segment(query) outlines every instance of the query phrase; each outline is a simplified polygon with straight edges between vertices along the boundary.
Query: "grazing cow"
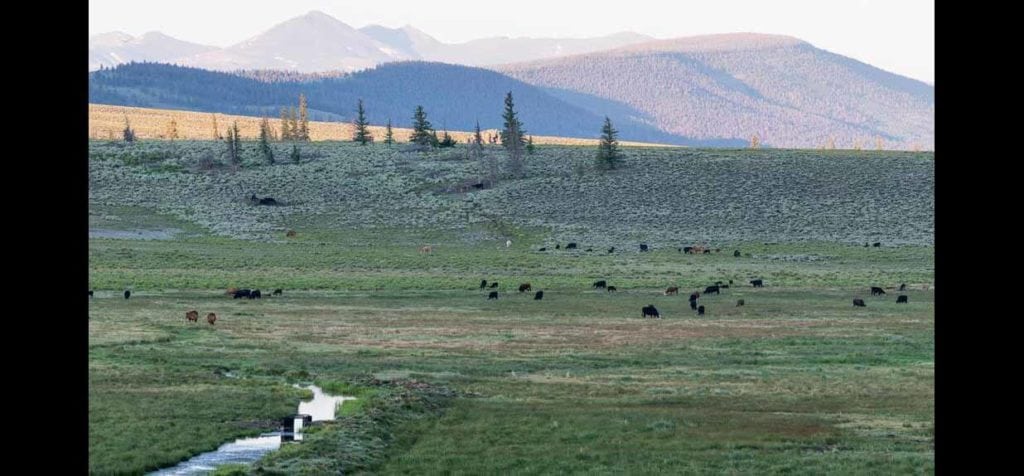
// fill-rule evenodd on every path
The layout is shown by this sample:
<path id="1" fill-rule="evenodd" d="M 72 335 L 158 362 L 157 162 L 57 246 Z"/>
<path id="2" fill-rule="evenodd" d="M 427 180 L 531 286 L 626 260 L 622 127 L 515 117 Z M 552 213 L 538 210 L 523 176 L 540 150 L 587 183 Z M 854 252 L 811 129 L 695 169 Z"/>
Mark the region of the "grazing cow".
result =
<path id="1" fill-rule="evenodd" d="M 906 295 L 901 295 L 897 297 L 896 303 L 908 303 L 908 296 Z"/>
<path id="2" fill-rule="evenodd" d="M 734 284 L 732 279 L 730 279 L 728 283 L 729 285 L 733 285 Z"/>
<path id="3" fill-rule="evenodd" d="M 733 254 L 734 257 L 739 257 L 741 256 L 741 252 L 739 250 L 735 250 Z"/>
<path id="4" fill-rule="evenodd" d="M 606 290 L 608 291 L 606 292 L 613 292 L 617 291 L 617 288 L 614 286 L 608 286 Z"/>
<path id="5" fill-rule="evenodd" d="M 710 254 L 711 250 L 709 249 L 704 249 L 703 252 L 703 254 Z"/>
<path id="6" fill-rule="evenodd" d="M 530 283 L 524 283 L 519 285 L 518 291 L 521 293 L 523 292 L 532 291 L 532 287 Z"/>
<path id="7" fill-rule="evenodd" d="M 664 293 L 666 296 L 669 295 L 678 295 L 679 288 L 675 286 L 673 286 L 667 288 Z"/>
<path id="8" fill-rule="evenodd" d="M 589 252 L 593 252 L 593 249 L 592 248 L 588 248 L 584 251 Z"/>
<path id="9" fill-rule="evenodd" d="M 904 283 L 900 285 L 899 290 L 900 291 L 905 291 L 906 289 L 906 284 Z"/>
<path id="10" fill-rule="evenodd" d="M 480 284 L 479 289 L 484 289 L 486 288 L 488 283 L 487 282 L 486 280 L 481 280 Z"/>
<path id="11" fill-rule="evenodd" d="M 705 315 L 705 306 L 702 305 L 697 308 L 698 316 L 702 316 Z"/>
<path id="12" fill-rule="evenodd" d="M 688 247 L 683 247 L 682 250 L 685 254 L 693 254 L 693 247 L 691 246 L 686 246 Z"/>
<path id="13" fill-rule="evenodd" d="M 558 250 L 561 248 L 560 245 L 561 244 L 556 244 L 556 245 L 555 249 Z"/>
<path id="14" fill-rule="evenodd" d="M 198 320 L 199 315 L 198 311 L 194 310 L 186 312 L 186 317 L 187 321 L 192 322 L 197 322 Z"/>
<path id="15" fill-rule="evenodd" d="M 124 299 L 127 300 L 130 298 L 131 292 L 130 290 L 125 290 L 124 293 Z"/>
<path id="16" fill-rule="evenodd" d="M 566 249 L 577 249 L 577 243 L 573 242 L 567 244 Z"/>
<path id="17" fill-rule="evenodd" d="M 214 324 L 217 319 L 217 318 L 216 314 L 211 312 L 207 316 L 207 320 L 210 325 L 214 325 Z"/>
<path id="18" fill-rule="evenodd" d="M 261 291 L 257 289 L 251 292 L 249 296 L 249 299 L 260 299 L 262 298 Z"/>
<path id="19" fill-rule="evenodd" d="M 283 290 L 279 288 L 273 291 L 272 295 L 277 296 L 279 296 L 283 294 Z"/>
<path id="20" fill-rule="evenodd" d="M 546 250 L 546 247 L 543 247 L 538 250 L 538 251 L 543 252 L 547 251 Z"/>
<path id="21" fill-rule="evenodd" d="M 871 295 L 875 296 L 876 295 L 882 295 L 886 294 L 884 290 L 880 287 L 873 287 L 875 286 L 871 287 Z"/>
<path id="22" fill-rule="evenodd" d="M 720 290 L 719 286 L 715 285 L 717 286 L 709 286 L 705 288 L 704 293 L 705 294 L 709 294 L 713 293 L 716 294 L 720 294 Z"/>
<path id="23" fill-rule="evenodd" d="M 89 290 L 88 293 L 89 298 L 93 298 L 94 296 L 94 292 L 93 290 Z"/>
<path id="24" fill-rule="evenodd" d="M 856 307 L 866 307 L 865 302 L 861 299 L 856 297 L 853 301 L 853 305 Z"/>
<path id="25" fill-rule="evenodd" d="M 612 254 L 615 250 L 615 247 L 610 247 L 608 250 L 608 254 Z"/>
<path id="26" fill-rule="evenodd" d="M 604 288 L 608 285 L 607 284 L 605 280 L 601 280 L 594 282 L 592 286 L 595 288 Z"/>
<path id="27" fill-rule="evenodd" d="M 251 295 L 251 290 L 247 289 L 240 289 L 235 292 L 233 296 L 233 299 L 249 298 Z"/>
<path id="28" fill-rule="evenodd" d="M 880 242 L 876 242 L 871 246 L 876 247 L 880 247 L 881 245 L 881 243 Z"/>
<path id="29" fill-rule="evenodd" d="M 700 294 L 699 292 L 693 292 L 689 297 L 689 301 L 693 302 L 695 301 L 699 298 Z"/>
<path id="30" fill-rule="evenodd" d="M 425 245 L 419 248 L 419 253 L 426 253 L 428 254 L 432 252 L 432 247 L 429 245 Z"/>
<path id="31" fill-rule="evenodd" d="M 288 232 L 287 230 L 286 237 L 287 237 L 291 238 L 296 236 L 296 232 L 293 230 L 289 230 Z"/>
<path id="32" fill-rule="evenodd" d="M 677 251 L 680 252 L 682 252 L 682 247 L 677 247 Z"/>
<path id="33" fill-rule="evenodd" d="M 268 197 L 263 198 L 259 199 L 259 205 L 267 205 L 271 206 L 276 205 L 278 204 L 275 199 Z"/>
<path id="34" fill-rule="evenodd" d="M 511 240 L 507 240 L 505 244 L 507 249 L 508 248 L 511 246 L 512 242 Z"/>
<path id="35" fill-rule="evenodd" d="M 756 279 L 749 282 L 756 288 L 763 287 L 763 280 L 761 279 Z"/>
<path id="36" fill-rule="evenodd" d="M 499 283 L 497 282 L 492 282 L 489 286 L 489 288 L 494 289 L 498 287 L 499 285 Z"/>
<path id="37" fill-rule="evenodd" d="M 646 252 L 649 251 L 648 247 L 649 246 L 645 244 L 641 244 L 639 245 L 641 253 L 642 252 Z"/>
<path id="38" fill-rule="evenodd" d="M 543 298 L 544 292 L 542 291 L 538 291 L 535 293 L 534 300 L 542 300 Z"/>
<path id="39" fill-rule="evenodd" d="M 498 292 L 496 291 L 491 291 L 489 294 L 487 299 L 490 300 L 497 300 L 498 298 Z"/>
<path id="40" fill-rule="evenodd" d="M 739 299 L 737 302 L 736 306 L 738 307 L 746 305 L 744 299 Z"/>
<path id="41" fill-rule="evenodd" d="M 653 305 L 649 305 L 642 308 L 642 318 L 646 318 L 649 316 L 653 318 L 659 318 L 661 317 L 659 313 Z"/>

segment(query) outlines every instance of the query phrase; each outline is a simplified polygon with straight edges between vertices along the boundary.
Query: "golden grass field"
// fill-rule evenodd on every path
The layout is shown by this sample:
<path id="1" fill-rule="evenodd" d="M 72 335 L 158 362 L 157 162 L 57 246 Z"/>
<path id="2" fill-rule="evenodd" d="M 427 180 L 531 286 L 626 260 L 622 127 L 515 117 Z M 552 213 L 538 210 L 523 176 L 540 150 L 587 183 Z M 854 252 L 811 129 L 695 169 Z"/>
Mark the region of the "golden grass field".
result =
<path id="1" fill-rule="evenodd" d="M 178 138 L 186 140 L 214 140 L 214 122 L 220 136 L 225 135 L 228 128 L 237 121 L 241 137 L 248 139 L 258 138 L 260 117 L 243 116 L 214 113 L 89 104 L 89 138 L 96 139 L 120 138 L 125 125 L 126 116 L 139 139 L 168 139 L 172 118 L 175 123 Z M 355 127 L 350 123 L 309 121 L 309 133 L 312 141 L 338 140 L 351 141 Z M 597 145 L 598 139 L 539 136 L 532 136 L 536 145 Z M 393 127 L 394 138 L 398 143 L 407 142 L 412 130 L 408 128 Z M 464 143 L 472 136 L 472 132 L 458 131 L 449 131 L 450 135 L 460 143 Z M 620 141 L 620 145 L 631 146 L 677 147 L 673 145 Z M 369 126 L 375 140 L 382 140 L 385 132 L 385 126 Z M 275 132 L 280 131 L 281 122 L 280 118 L 268 118 Z M 498 129 L 481 130 L 485 138 L 489 134 L 498 134 Z"/>

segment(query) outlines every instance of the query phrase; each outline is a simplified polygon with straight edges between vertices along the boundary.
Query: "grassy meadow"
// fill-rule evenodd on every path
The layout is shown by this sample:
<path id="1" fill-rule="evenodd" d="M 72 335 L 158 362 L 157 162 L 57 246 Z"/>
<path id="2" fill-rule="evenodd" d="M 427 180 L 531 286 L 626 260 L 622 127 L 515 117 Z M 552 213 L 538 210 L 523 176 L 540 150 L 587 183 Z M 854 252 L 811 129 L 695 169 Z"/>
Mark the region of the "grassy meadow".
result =
<path id="1" fill-rule="evenodd" d="M 220 142 L 144 141 L 133 146 L 94 140 L 90 146 L 90 287 L 96 291 L 89 310 L 90 471 L 94 474 L 141 474 L 273 426 L 275 420 L 294 412 L 303 392 L 290 384 L 313 383 L 362 398 L 336 421 L 315 426 L 301 444 L 291 444 L 239 472 L 262 474 L 934 474 L 933 155 L 925 153 L 766 150 L 744 151 L 627 148 L 627 168 L 603 174 L 588 167 L 593 148 L 547 146 L 528 158 L 527 178 L 500 180 L 491 188 L 463 194 L 454 186 L 485 176 L 488 164 L 469 162 L 459 150 L 418 154 L 332 142 L 305 144 L 301 163 L 260 163 L 251 152 L 239 169 L 225 163 Z M 235 301 L 223 293 L 227 287 L 283 288 L 283 296 Z M 700 297 L 708 313 L 698 318 L 685 296 L 717 281 L 731 281 L 721 294 Z M 184 313 L 191 309 L 219 315 L 216 325 L 186 323 Z M 251 193 L 278 198 L 282 206 L 261 208 L 245 201 Z M 698 243 L 722 250 L 704 255 L 683 255 L 676 248 Z M 497 302 L 477 287 L 481 279 L 500 282 Z M 541 302 L 515 288 L 524 281 L 546 294 Z M 640 319 L 641 306 L 655 304 L 664 319 Z M 895 304 L 898 284 L 907 283 L 909 304 Z M 599 278 L 618 288 L 614 294 L 590 287 Z M 870 296 L 869 286 L 887 287 L 886 296 Z M 662 295 L 672 285 L 680 286 L 680 296 Z M 853 308 L 852 298 L 863 297 L 868 307 Z M 577 241 L 579 250 L 553 249 Z"/>

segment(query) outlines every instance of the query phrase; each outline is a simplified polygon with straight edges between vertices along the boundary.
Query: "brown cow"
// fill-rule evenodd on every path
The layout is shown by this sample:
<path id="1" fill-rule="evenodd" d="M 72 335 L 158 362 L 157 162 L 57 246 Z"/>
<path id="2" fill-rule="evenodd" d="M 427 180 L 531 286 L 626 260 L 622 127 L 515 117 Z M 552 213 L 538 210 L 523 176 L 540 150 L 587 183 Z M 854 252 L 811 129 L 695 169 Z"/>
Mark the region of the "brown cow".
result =
<path id="1" fill-rule="evenodd" d="M 425 245 L 419 248 L 419 250 L 420 253 L 428 253 L 428 254 L 432 252 L 432 247 L 429 245 Z"/>
<path id="2" fill-rule="evenodd" d="M 522 293 L 523 292 L 532 291 L 532 287 L 530 283 L 524 283 L 519 285 L 518 291 Z"/>
<path id="3" fill-rule="evenodd" d="M 668 295 L 678 295 L 679 288 L 675 286 L 665 289 L 667 290 L 663 293 L 667 296 Z"/>
<path id="4" fill-rule="evenodd" d="M 192 322 L 197 322 L 198 320 L 199 313 L 195 310 L 191 310 L 186 313 L 186 317 L 187 321 Z"/>
<path id="5" fill-rule="evenodd" d="M 296 236 L 296 232 L 293 230 L 289 230 L 288 232 L 287 230 L 286 237 L 287 237 L 291 238 Z"/>
<path id="6" fill-rule="evenodd" d="M 217 318 L 216 314 L 211 312 L 207 316 L 207 320 L 210 325 L 214 325 L 214 324 L 217 319 Z"/>

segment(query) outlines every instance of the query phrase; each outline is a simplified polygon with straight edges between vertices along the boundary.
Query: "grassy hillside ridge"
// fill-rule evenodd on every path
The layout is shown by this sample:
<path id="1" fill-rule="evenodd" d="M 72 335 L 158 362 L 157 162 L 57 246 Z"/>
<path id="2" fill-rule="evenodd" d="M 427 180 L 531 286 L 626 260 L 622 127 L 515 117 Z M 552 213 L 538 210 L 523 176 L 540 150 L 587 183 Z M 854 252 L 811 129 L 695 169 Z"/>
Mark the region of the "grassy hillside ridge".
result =
<path id="1" fill-rule="evenodd" d="M 460 192 L 487 177 L 487 165 L 467 160 L 465 148 L 410 154 L 380 144 L 364 147 L 352 143 L 316 142 L 302 145 L 302 163 L 285 162 L 290 144 L 273 144 L 279 162 L 271 166 L 260 162 L 253 141 L 243 145 L 247 165 L 237 172 L 229 171 L 223 142 L 150 141 L 130 146 L 115 142 L 93 141 L 90 145 L 90 202 L 97 207 L 139 206 L 172 216 L 220 236 L 264 240 L 283 240 L 285 229 L 295 229 L 305 234 L 333 233 L 337 230 L 407 228 L 468 232 L 483 227 L 535 230 L 545 245 L 576 240 L 599 251 L 611 246 L 633 251 L 641 241 L 664 250 L 695 243 L 824 241 L 852 244 L 881 241 L 887 244 L 933 244 L 934 214 L 934 154 L 901 152 L 626 148 L 625 168 L 603 174 L 593 168 L 595 147 L 543 146 L 527 158 L 525 179 L 500 179 L 493 188 Z M 284 206 L 262 207 L 249 204 L 250 195 L 275 197 Z M 505 154 L 499 146 L 489 146 L 485 153 L 503 167 Z M 219 165 L 207 172 L 199 165 L 204 161 Z"/>
<path id="2" fill-rule="evenodd" d="M 126 117 L 140 139 L 168 139 L 168 125 L 174 119 L 180 140 L 212 140 L 213 136 L 215 115 L 220 134 L 224 135 L 233 122 L 237 121 L 242 139 L 254 139 L 258 137 L 261 117 L 180 110 L 159 109 L 97 104 L 89 104 L 89 139 L 121 139 Z M 332 122 L 310 121 L 309 128 L 311 141 L 350 141 L 355 129 L 351 122 Z M 534 143 L 538 145 L 597 145 L 598 139 L 547 136 L 533 135 Z M 394 141 L 406 144 L 413 129 L 395 126 L 393 121 Z M 449 134 L 463 145 L 473 136 L 473 132 L 448 130 Z M 380 124 L 368 127 L 376 141 L 383 141 L 386 128 Z M 622 141 L 621 145 L 634 146 L 669 147 L 675 146 L 664 144 Z M 280 118 L 268 117 L 269 122 L 277 134 L 281 129 Z M 498 134 L 497 129 L 481 129 L 485 139 L 488 134 Z"/>

